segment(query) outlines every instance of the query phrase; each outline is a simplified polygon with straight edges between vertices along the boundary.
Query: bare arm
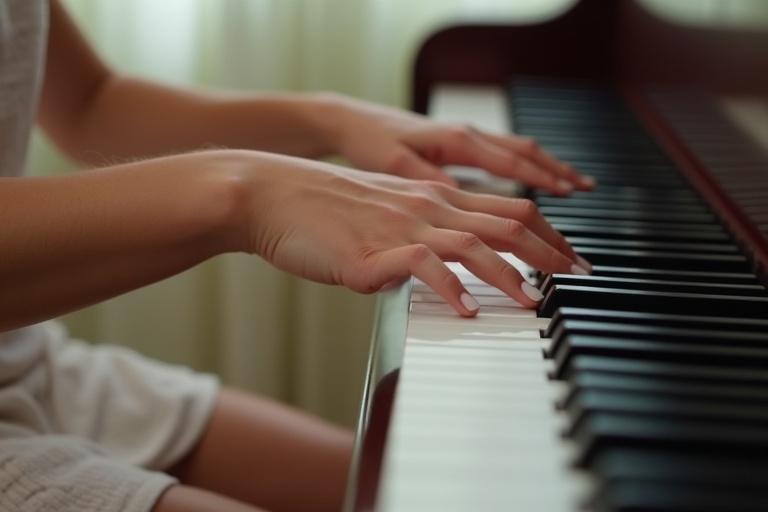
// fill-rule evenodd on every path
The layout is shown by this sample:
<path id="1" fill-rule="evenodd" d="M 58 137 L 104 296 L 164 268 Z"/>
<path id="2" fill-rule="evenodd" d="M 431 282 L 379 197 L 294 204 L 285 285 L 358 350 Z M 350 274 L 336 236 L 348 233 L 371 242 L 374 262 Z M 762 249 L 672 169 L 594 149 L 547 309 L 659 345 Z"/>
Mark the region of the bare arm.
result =
<path id="1" fill-rule="evenodd" d="M 0 331 L 56 316 L 168 277 L 230 248 L 227 244 L 234 206 L 236 185 L 228 177 L 227 163 L 212 153 L 162 159 L 60 177 L 0 179 L 0 316 Z"/>
<path id="2" fill-rule="evenodd" d="M 51 3 L 51 16 L 46 73 L 39 117 L 40 123 L 60 148 L 78 160 L 97 165 L 118 159 L 164 155 L 203 148 L 210 145 L 264 150 L 288 154 L 313 157 L 325 155 L 333 151 L 329 139 L 332 134 L 329 124 L 335 101 L 332 96 L 323 94 L 301 95 L 277 94 L 258 96 L 253 95 L 236 97 L 171 87 L 121 75 L 108 67 L 92 49 L 58 1 Z"/>

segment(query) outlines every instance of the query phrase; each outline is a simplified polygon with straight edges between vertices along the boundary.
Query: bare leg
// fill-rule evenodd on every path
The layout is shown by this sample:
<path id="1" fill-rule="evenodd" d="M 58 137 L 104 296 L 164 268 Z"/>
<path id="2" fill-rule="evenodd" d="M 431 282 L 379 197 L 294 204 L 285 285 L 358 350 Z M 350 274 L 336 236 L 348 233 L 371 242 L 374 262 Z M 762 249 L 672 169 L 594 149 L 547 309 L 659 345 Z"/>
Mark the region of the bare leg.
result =
<path id="1" fill-rule="evenodd" d="M 184 484 L 204 489 L 277 512 L 338 511 L 341 507 L 352 447 L 353 435 L 347 431 L 269 400 L 230 390 L 222 390 L 211 421 L 202 439 L 190 455 L 172 471 Z"/>
<path id="2" fill-rule="evenodd" d="M 232 499 L 215 494 L 208 491 L 182 485 L 174 485 L 164 493 L 153 508 L 153 512 L 259 512 L 262 510 Z"/>

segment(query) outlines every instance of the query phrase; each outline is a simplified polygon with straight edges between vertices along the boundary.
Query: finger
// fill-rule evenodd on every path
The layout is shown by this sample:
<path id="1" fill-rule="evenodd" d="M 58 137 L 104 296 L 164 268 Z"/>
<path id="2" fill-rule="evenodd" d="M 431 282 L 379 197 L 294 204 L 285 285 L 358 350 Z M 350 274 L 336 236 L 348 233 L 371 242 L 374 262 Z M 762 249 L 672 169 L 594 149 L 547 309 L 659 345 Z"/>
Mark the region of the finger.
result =
<path id="1" fill-rule="evenodd" d="M 479 237 L 471 233 L 437 228 L 427 228 L 420 236 L 421 240 L 443 259 L 457 261 L 463 264 L 473 274 L 487 283 L 501 290 L 525 307 L 532 308 L 543 298 L 540 292 L 523 279 L 519 272 L 496 253 L 481 241 Z"/>
<path id="2" fill-rule="evenodd" d="M 389 160 L 388 171 L 393 174 L 412 179 L 438 181 L 454 187 L 458 186 L 457 182 L 451 177 L 444 173 L 442 169 L 426 161 L 407 147 L 399 147 L 394 154 Z"/>
<path id="3" fill-rule="evenodd" d="M 402 280 L 412 275 L 421 280 L 447 301 L 461 316 L 470 317 L 475 316 L 479 310 L 479 305 L 472 295 L 467 292 L 459 279 L 427 245 L 415 244 L 392 249 L 379 253 L 371 271 L 375 282 L 386 283 L 396 280 Z"/>
<path id="4" fill-rule="evenodd" d="M 481 213 L 469 213 L 454 209 L 454 213 L 448 216 L 444 225 L 432 224 L 439 227 L 477 234 L 488 246 L 498 251 L 511 252 L 534 268 L 547 273 L 572 273 L 582 275 L 588 274 L 586 270 L 581 268 L 570 258 L 534 234 L 522 223 L 513 219 L 503 218 Z"/>
<path id="5" fill-rule="evenodd" d="M 441 194 L 448 203 L 455 207 L 468 212 L 484 213 L 498 217 L 514 219 L 525 224 L 527 228 L 540 238 L 575 262 L 578 260 L 578 256 L 562 234 L 555 230 L 541 214 L 535 204 L 531 200 L 509 198 L 488 194 L 479 194 L 458 190 L 443 188 L 439 189 Z"/>
<path id="6" fill-rule="evenodd" d="M 571 193 L 574 187 L 570 182 L 561 178 L 547 169 L 541 167 L 530 160 L 492 142 L 471 131 L 470 135 L 463 138 L 463 144 L 453 144 L 446 152 L 446 158 L 453 163 L 478 166 L 496 175 L 520 180 L 530 186 L 543 189 L 557 195 L 566 195 Z"/>
<path id="7" fill-rule="evenodd" d="M 514 135 L 501 135 L 484 132 L 477 130 L 478 134 L 491 142 L 514 152 L 528 159 L 533 161 L 543 168 L 550 171 L 555 175 L 568 181 L 578 188 L 584 190 L 588 190 L 594 188 L 595 184 L 595 179 L 580 174 L 570 165 L 557 159 L 541 149 L 539 145 L 531 138 Z"/>

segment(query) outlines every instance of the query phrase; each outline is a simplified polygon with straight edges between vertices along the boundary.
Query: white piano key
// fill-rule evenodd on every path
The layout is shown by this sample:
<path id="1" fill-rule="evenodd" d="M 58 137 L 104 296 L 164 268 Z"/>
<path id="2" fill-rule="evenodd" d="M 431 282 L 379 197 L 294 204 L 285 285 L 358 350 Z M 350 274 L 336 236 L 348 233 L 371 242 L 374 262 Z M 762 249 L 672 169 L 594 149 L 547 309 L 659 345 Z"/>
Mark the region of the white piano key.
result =
<path id="1" fill-rule="evenodd" d="M 427 302 L 411 303 L 411 313 L 427 316 L 431 315 L 457 317 L 457 313 L 452 306 L 445 303 Z M 520 318 L 519 306 L 507 306 L 503 307 L 497 306 L 483 306 L 477 318 L 482 322 L 484 318 L 499 317 L 511 317 Z"/>
<path id="2" fill-rule="evenodd" d="M 470 293 L 476 297 L 486 296 L 491 297 L 498 297 L 511 298 L 504 292 L 499 289 L 484 283 L 478 284 L 469 283 L 465 285 L 465 289 Z M 413 286 L 413 291 L 416 292 L 436 295 L 433 289 L 420 281 L 416 280 Z"/>
<path id="3" fill-rule="evenodd" d="M 481 307 L 488 306 L 492 306 L 508 308 L 513 307 L 522 307 L 519 303 L 510 297 L 502 295 L 474 295 L 475 299 L 477 300 Z M 440 295 L 429 292 L 413 292 L 411 298 L 412 303 L 447 303 Z"/>

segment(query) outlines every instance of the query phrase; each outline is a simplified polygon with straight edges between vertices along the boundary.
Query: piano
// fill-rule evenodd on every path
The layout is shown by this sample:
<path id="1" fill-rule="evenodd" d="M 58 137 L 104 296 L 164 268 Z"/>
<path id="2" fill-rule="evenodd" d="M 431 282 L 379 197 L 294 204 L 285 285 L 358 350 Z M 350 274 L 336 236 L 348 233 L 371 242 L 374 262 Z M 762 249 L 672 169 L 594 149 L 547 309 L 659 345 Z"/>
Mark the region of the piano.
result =
<path id="1" fill-rule="evenodd" d="M 477 319 L 460 319 L 438 296 L 416 279 L 380 296 L 345 507 L 349 511 L 727 512 L 768 510 L 768 169 L 768 150 L 745 128 L 743 98 L 768 97 L 768 33 L 754 28 L 729 29 L 684 25 L 660 18 L 639 1 L 581 0 L 556 17 L 529 25 L 460 25 L 442 30 L 424 44 L 417 60 L 414 82 L 414 109 L 444 119 L 464 121 L 492 130 L 510 130 L 535 138 L 545 149 L 597 179 L 598 188 L 565 198 L 519 189 L 471 170 L 454 171 L 467 186 L 533 197 L 543 214 L 595 268 L 590 276 L 538 274 L 510 254 L 503 255 L 545 294 L 538 310 L 526 310 L 455 263 L 450 264 L 482 306 Z M 768 127 L 766 114 L 752 125 Z"/>

